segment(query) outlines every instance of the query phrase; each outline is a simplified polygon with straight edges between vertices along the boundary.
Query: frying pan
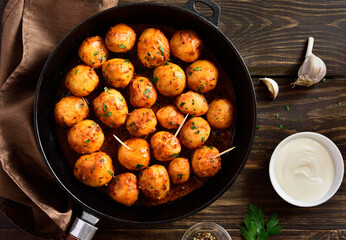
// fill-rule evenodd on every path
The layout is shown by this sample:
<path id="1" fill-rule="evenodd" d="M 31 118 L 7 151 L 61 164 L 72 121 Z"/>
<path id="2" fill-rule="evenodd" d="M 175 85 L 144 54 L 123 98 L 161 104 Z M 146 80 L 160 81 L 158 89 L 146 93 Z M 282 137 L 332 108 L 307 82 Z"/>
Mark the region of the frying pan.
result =
<path id="1" fill-rule="evenodd" d="M 151 3 L 141 3 L 115 7 L 104 11 L 89 18 L 74 29 L 62 40 L 51 54 L 42 70 L 37 87 L 34 108 L 34 124 L 37 141 L 41 152 L 50 170 L 59 184 L 84 210 L 81 219 L 77 218 L 72 227 L 71 234 L 80 239 L 91 239 L 97 228 L 93 226 L 102 217 L 125 223 L 136 224 L 151 224 L 178 220 L 197 212 L 208 206 L 222 195 L 236 179 L 245 164 L 250 151 L 255 130 L 256 112 L 256 100 L 251 78 L 245 64 L 237 50 L 227 38 L 217 27 L 220 14 L 220 7 L 211 0 L 189 0 L 183 8 L 163 4 Z M 199 33 L 205 44 L 219 61 L 233 88 L 236 105 L 238 110 L 234 127 L 234 132 L 232 145 L 237 146 L 237 150 L 222 156 L 222 170 L 198 189 L 180 199 L 167 203 L 150 207 L 140 206 L 127 207 L 116 203 L 104 194 L 97 191 L 78 182 L 72 174 L 72 170 L 65 158 L 58 140 L 54 118 L 54 107 L 61 79 L 61 71 L 68 66 L 68 59 L 72 59 L 77 53 L 80 44 L 88 36 L 101 35 L 105 33 L 109 27 L 120 22 L 135 24 L 144 23 L 168 26 L 178 29 L 191 29 Z M 213 10 L 213 16 L 205 16 L 200 14 L 195 7 L 196 2 L 203 2 Z"/>

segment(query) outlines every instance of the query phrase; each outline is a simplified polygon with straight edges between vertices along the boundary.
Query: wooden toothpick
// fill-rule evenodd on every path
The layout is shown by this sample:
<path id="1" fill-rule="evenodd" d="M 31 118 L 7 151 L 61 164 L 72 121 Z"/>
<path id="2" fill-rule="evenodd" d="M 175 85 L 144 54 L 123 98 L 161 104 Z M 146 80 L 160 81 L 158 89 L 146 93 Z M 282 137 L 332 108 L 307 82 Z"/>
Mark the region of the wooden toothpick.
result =
<path id="1" fill-rule="evenodd" d="M 226 153 L 231 151 L 237 147 L 234 147 L 236 146 L 232 147 L 218 154 L 211 158 L 216 158 Z"/>
<path id="2" fill-rule="evenodd" d="M 187 119 L 187 116 L 188 118 L 189 114 L 187 114 L 182 122 L 176 132 L 174 136 L 174 137 L 178 137 L 177 136 L 181 129 Z"/>
<path id="3" fill-rule="evenodd" d="M 115 135 L 113 133 L 114 138 L 121 144 L 129 150 L 133 150 L 130 148 L 123 142 Z"/>

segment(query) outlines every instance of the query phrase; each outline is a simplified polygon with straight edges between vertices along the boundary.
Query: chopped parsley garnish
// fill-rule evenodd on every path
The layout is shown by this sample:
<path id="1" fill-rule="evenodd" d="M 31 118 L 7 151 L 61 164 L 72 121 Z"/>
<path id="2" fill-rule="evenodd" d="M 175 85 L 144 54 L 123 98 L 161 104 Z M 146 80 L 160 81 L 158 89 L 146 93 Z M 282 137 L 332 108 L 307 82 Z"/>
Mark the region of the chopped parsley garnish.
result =
<path id="1" fill-rule="evenodd" d="M 192 99 L 192 105 L 195 105 L 195 101 L 196 100 Z"/>
<path id="2" fill-rule="evenodd" d="M 108 111 L 108 116 L 111 116 L 112 114 L 112 112 Z"/>
<path id="3" fill-rule="evenodd" d="M 75 76 L 79 70 L 78 68 L 74 73 Z"/>
<path id="4" fill-rule="evenodd" d="M 160 50 L 162 57 L 164 54 L 164 49 L 160 46 L 159 45 L 159 50 Z"/>
<path id="5" fill-rule="evenodd" d="M 82 104 L 78 107 L 82 108 L 86 105 L 84 104 Z"/>
<path id="6" fill-rule="evenodd" d="M 129 124 L 129 127 L 132 127 L 134 124 L 134 122 L 133 122 Z"/>
<path id="7" fill-rule="evenodd" d="M 214 163 L 214 159 L 210 159 L 212 160 L 209 162 Z"/>
<path id="8" fill-rule="evenodd" d="M 285 105 L 285 107 L 286 111 L 290 111 L 290 109 L 289 105 Z"/>
<path id="9" fill-rule="evenodd" d="M 114 183 L 116 184 L 118 182 L 119 178 L 117 177 L 114 178 Z"/>
<path id="10" fill-rule="evenodd" d="M 261 127 L 259 125 L 256 125 L 256 130 L 257 130 Z"/>
<path id="11" fill-rule="evenodd" d="M 254 136 L 254 139 L 258 139 L 259 137 L 258 136 Z"/>
<path id="12" fill-rule="evenodd" d="M 106 107 L 105 103 L 103 103 L 103 111 L 105 112 L 107 109 L 107 105 Z"/>
<path id="13" fill-rule="evenodd" d="M 157 83 L 159 79 L 155 76 L 154 77 L 150 79 L 156 86 L 156 82 Z"/>
<path id="14" fill-rule="evenodd" d="M 119 47 L 123 49 L 127 48 L 126 47 L 124 44 L 120 44 Z"/>
<path id="15" fill-rule="evenodd" d="M 279 127 L 279 128 L 283 130 L 284 128 L 284 126 L 280 124 Z"/>
<path id="16" fill-rule="evenodd" d="M 126 58 L 125 63 L 129 63 L 129 59 L 127 59 Z"/>
<path id="17" fill-rule="evenodd" d="M 107 92 L 108 92 L 109 88 L 105 87 L 104 86 L 104 91 Z"/>
<path id="18" fill-rule="evenodd" d="M 337 102 L 337 106 L 340 107 L 342 106 L 342 103 L 341 102 Z"/>
<path id="19" fill-rule="evenodd" d="M 205 137 L 202 137 L 201 141 L 204 142 L 205 142 Z"/>
<path id="20" fill-rule="evenodd" d="M 97 125 L 94 121 L 93 125 L 96 127 L 97 127 Z"/>
<path id="21" fill-rule="evenodd" d="M 323 77 L 322 82 L 326 82 L 327 81 L 325 77 L 324 79 Z"/>
<path id="22" fill-rule="evenodd" d="M 177 153 L 170 155 L 169 158 L 174 158 L 172 157 L 176 158 L 179 157 L 179 153 Z"/>
<path id="23" fill-rule="evenodd" d="M 120 97 L 117 98 L 122 102 L 124 101 L 124 99 Z"/>
<path id="24" fill-rule="evenodd" d="M 179 173 L 178 176 L 179 179 L 182 179 L 183 175 Z"/>
<path id="25" fill-rule="evenodd" d="M 192 122 L 191 121 L 192 126 L 191 127 L 192 130 L 197 129 L 199 128 L 194 124 L 196 123 Z"/>
<path id="26" fill-rule="evenodd" d="M 185 104 L 185 102 L 182 102 L 180 105 L 180 107 L 183 107 Z"/>
<path id="27" fill-rule="evenodd" d="M 147 89 L 145 89 L 144 94 L 147 98 L 151 97 L 149 96 L 150 90 L 148 87 Z"/>
<path id="28" fill-rule="evenodd" d="M 141 164 L 137 164 L 136 169 L 142 170 L 141 169 L 145 166 Z"/>
<path id="29" fill-rule="evenodd" d="M 197 71 L 202 71 L 202 69 L 198 67 L 196 67 L 192 70 Z"/>
<path id="30" fill-rule="evenodd" d="M 183 77 L 182 73 L 181 75 L 176 75 L 177 78 L 182 79 Z"/>
<path id="31" fill-rule="evenodd" d="M 105 160 L 103 158 L 99 161 L 104 162 Z"/>
<path id="32" fill-rule="evenodd" d="M 96 51 L 94 54 L 94 56 L 98 55 L 99 53 L 99 51 Z"/>
<path id="33" fill-rule="evenodd" d="M 110 170 L 108 170 L 109 174 L 112 176 L 115 174 Z"/>
<path id="34" fill-rule="evenodd" d="M 90 143 L 91 140 L 89 139 L 84 143 Z"/>
<path id="35" fill-rule="evenodd" d="M 322 100 L 322 97 L 318 97 L 315 99 Z"/>
<path id="36" fill-rule="evenodd" d="M 276 119 L 279 119 L 279 114 L 277 112 L 275 115 Z"/>

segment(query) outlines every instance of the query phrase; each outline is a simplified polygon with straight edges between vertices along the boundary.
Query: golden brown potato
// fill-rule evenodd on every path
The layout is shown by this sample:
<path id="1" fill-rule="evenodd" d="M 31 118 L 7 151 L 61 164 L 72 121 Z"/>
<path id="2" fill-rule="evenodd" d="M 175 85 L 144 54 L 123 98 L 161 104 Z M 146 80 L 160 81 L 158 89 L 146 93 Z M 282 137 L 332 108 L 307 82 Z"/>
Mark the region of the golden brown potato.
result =
<path id="1" fill-rule="evenodd" d="M 113 199 L 117 202 L 124 205 L 129 206 L 133 205 L 137 200 L 139 194 L 139 190 L 137 186 L 137 177 L 132 173 L 126 173 L 115 176 L 114 180 L 110 182 L 110 184 L 108 188 L 108 193 L 111 197 Z"/>
<path id="2" fill-rule="evenodd" d="M 157 99 L 157 94 L 156 90 L 154 86 L 148 78 L 140 76 L 135 76 L 137 77 L 134 77 L 130 84 L 129 89 L 130 101 L 131 105 L 135 107 L 136 108 L 142 108 L 144 107 L 149 108 L 153 105 L 154 105 Z"/>
<path id="3" fill-rule="evenodd" d="M 86 101 L 82 98 L 73 96 L 69 96 L 62 98 L 55 106 L 55 112 L 54 110 L 56 122 L 60 125 L 64 127 L 71 127 L 75 124 L 80 122 L 88 116 L 89 112 L 89 108 Z"/>
<path id="4" fill-rule="evenodd" d="M 118 127 L 122 126 L 125 122 L 128 114 L 128 109 L 127 104 L 125 98 L 121 94 L 121 93 L 114 89 L 105 88 L 105 91 L 101 93 L 98 97 L 95 98 L 93 102 L 93 106 L 95 113 L 102 122 L 106 125 L 110 127 Z"/>
<path id="5" fill-rule="evenodd" d="M 209 109 L 207 113 L 207 119 L 210 125 L 213 127 L 220 129 L 224 129 L 228 127 L 232 124 L 234 117 L 234 110 L 233 106 L 228 100 L 224 99 L 216 99 L 214 100 L 213 100 L 209 107 Z"/>
<path id="6" fill-rule="evenodd" d="M 187 69 L 187 79 L 188 87 L 192 90 L 199 93 L 204 93 L 208 92 L 212 90 L 216 87 L 219 73 L 218 74 L 218 70 L 215 65 L 211 62 L 207 60 L 198 60 L 190 65 Z"/>
<path id="7" fill-rule="evenodd" d="M 76 96 L 83 97 L 89 95 L 97 86 L 99 82 L 99 80 L 98 76 L 95 71 L 91 67 L 84 65 L 77 65 L 68 72 L 65 79 L 65 85 L 68 90 L 74 95 Z"/>
<path id="8" fill-rule="evenodd" d="M 167 106 L 162 108 L 157 111 L 156 114 L 157 119 L 161 125 L 162 126 L 165 128 L 170 129 L 178 129 L 178 128 L 183 121 L 184 119 L 184 115 L 180 112 L 178 110 L 174 105 L 169 105 Z"/>
<path id="9" fill-rule="evenodd" d="M 99 150 L 103 144 L 104 140 L 104 135 L 102 130 L 100 126 L 95 122 L 87 119 L 80 122 L 76 124 L 69 130 L 68 135 L 68 142 L 71 148 L 78 153 L 83 154 L 92 153 Z"/>
<path id="10" fill-rule="evenodd" d="M 103 76 L 107 83 L 111 85 L 116 88 L 124 88 L 129 84 L 132 79 L 134 75 L 134 67 L 130 61 L 126 59 L 115 58 L 109 60 L 102 65 L 102 72 Z"/>
<path id="11" fill-rule="evenodd" d="M 187 91 L 189 92 L 182 94 L 176 98 L 175 104 L 182 113 L 191 115 L 192 116 L 201 116 L 207 113 L 209 107 L 207 102 L 204 96 L 200 94 L 191 91 Z"/>
<path id="12" fill-rule="evenodd" d="M 125 52 L 130 50 L 134 47 L 136 39 L 136 35 L 133 29 L 129 26 L 125 24 L 121 23 L 118 24 L 110 28 L 105 37 L 105 43 L 109 50 L 113 52 L 120 53 Z"/>
<path id="13" fill-rule="evenodd" d="M 186 77 L 184 71 L 177 65 L 176 64 L 167 62 L 163 65 L 155 68 L 153 75 L 153 83 L 154 81 L 158 90 L 162 95 L 171 97 L 176 96 L 180 94 L 184 91 L 186 84 Z"/>
<path id="14" fill-rule="evenodd" d="M 152 28 L 148 28 L 144 30 L 139 38 L 137 46 L 137 53 L 140 60 L 144 66 L 152 68 L 163 64 L 169 60 L 170 54 L 170 48 L 169 43 L 167 39 L 163 33 L 158 29 Z"/>
<path id="15" fill-rule="evenodd" d="M 203 47 L 203 43 L 199 35 L 195 32 L 191 30 L 177 30 L 173 35 L 170 41 L 170 45 L 172 54 L 176 57 L 186 62 L 192 62 L 196 61 L 199 57 L 202 51 Z"/>
<path id="16" fill-rule="evenodd" d="M 139 187 L 145 195 L 151 198 L 159 200 L 165 198 L 168 193 L 170 189 L 170 181 L 168 173 L 165 167 L 161 165 L 152 165 L 141 172 L 139 176 Z"/>
<path id="17" fill-rule="evenodd" d="M 179 138 L 182 144 L 187 147 L 187 148 L 192 149 L 196 148 L 204 144 L 207 140 L 210 134 L 211 129 L 207 121 L 200 117 L 194 117 L 190 119 L 183 125 L 183 126 L 179 134 Z"/>
<path id="18" fill-rule="evenodd" d="M 191 162 L 193 171 L 197 176 L 202 177 L 211 177 L 215 175 L 221 168 L 221 159 L 220 157 L 212 158 L 218 154 L 219 154 L 219 150 L 217 148 L 210 146 L 209 147 L 203 146 L 203 147 L 196 149 L 192 155 L 192 159 Z"/>
<path id="19" fill-rule="evenodd" d="M 89 186 L 94 187 L 100 187 L 109 183 L 109 182 L 113 177 L 114 172 L 114 168 L 112 163 L 112 159 L 104 152 L 96 152 L 91 154 L 81 156 L 76 162 L 74 166 L 74 176 L 81 182 Z"/>
<path id="20" fill-rule="evenodd" d="M 176 158 L 169 163 L 168 171 L 170 178 L 171 182 L 175 183 L 173 184 L 178 184 L 187 182 L 189 180 L 190 174 L 190 165 L 188 159 L 184 158 Z"/>
<path id="21" fill-rule="evenodd" d="M 156 117 L 154 113 L 151 109 L 145 108 L 139 108 L 141 109 L 136 109 L 130 113 L 128 118 L 126 122 L 126 127 L 130 133 L 134 136 L 139 137 L 144 137 L 148 135 L 156 130 L 157 121 Z"/>
<path id="22" fill-rule="evenodd" d="M 150 160 L 150 148 L 149 144 L 146 140 L 139 138 L 130 138 L 132 139 L 128 139 L 124 142 L 131 150 L 127 149 L 125 146 L 121 145 L 118 151 L 118 160 L 121 165 L 130 170 L 136 171 L 137 170 L 141 170 L 147 167 L 148 167 Z"/>
<path id="23" fill-rule="evenodd" d="M 180 152 L 181 152 L 181 145 L 179 139 L 176 137 L 171 133 L 165 131 L 161 131 L 154 134 L 151 139 L 150 142 L 151 147 L 154 158 L 160 161 L 168 161 L 178 157 Z"/>
<path id="24" fill-rule="evenodd" d="M 102 37 L 98 36 L 93 36 L 95 37 L 90 37 L 85 39 L 82 43 L 79 48 L 79 52 L 78 53 L 81 60 L 87 65 L 95 69 L 99 68 L 107 59 L 109 51 L 108 50 L 106 46 Z"/>

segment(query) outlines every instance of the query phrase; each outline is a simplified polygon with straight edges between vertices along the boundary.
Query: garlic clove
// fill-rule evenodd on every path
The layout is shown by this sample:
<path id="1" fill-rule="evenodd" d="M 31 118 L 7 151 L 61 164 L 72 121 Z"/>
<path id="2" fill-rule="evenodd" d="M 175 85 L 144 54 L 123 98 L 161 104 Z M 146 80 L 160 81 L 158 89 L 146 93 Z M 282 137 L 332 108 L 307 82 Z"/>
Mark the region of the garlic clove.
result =
<path id="1" fill-rule="evenodd" d="M 304 62 L 303 63 L 299 69 L 298 74 L 298 78 L 296 82 L 292 83 L 293 85 L 306 86 L 308 87 L 319 82 L 323 79 L 326 74 L 327 69 L 325 64 L 320 58 L 316 56 L 312 53 L 312 50 L 314 39 L 315 38 L 309 37 L 308 44 L 308 46 Z"/>
<path id="2" fill-rule="evenodd" d="M 272 78 L 268 78 L 264 77 L 266 78 L 260 78 L 259 81 L 263 81 L 263 82 L 267 87 L 270 93 L 271 98 L 275 99 L 277 96 L 279 92 L 279 87 L 275 80 L 271 79 Z"/>

